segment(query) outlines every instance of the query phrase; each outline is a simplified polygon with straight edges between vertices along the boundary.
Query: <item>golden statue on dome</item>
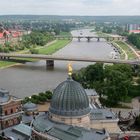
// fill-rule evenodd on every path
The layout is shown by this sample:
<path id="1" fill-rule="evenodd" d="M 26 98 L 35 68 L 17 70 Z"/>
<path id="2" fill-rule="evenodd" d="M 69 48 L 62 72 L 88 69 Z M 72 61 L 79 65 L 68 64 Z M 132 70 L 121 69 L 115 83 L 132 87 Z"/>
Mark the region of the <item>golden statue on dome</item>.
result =
<path id="1" fill-rule="evenodd" d="M 68 65 L 68 75 L 71 76 L 72 75 L 73 67 L 72 69 L 72 64 L 70 62 Z"/>

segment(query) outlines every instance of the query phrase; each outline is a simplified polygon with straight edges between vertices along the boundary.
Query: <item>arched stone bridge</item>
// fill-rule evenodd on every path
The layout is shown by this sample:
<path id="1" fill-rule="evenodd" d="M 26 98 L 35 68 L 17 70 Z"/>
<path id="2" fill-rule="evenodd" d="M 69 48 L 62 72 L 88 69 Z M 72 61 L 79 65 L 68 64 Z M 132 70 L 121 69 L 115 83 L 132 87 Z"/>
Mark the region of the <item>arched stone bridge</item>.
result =
<path id="1" fill-rule="evenodd" d="M 55 36 L 56 39 L 69 39 L 70 40 L 74 38 L 78 39 L 79 43 L 80 42 L 82 38 L 86 38 L 89 43 L 91 40 L 92 39 L 96 39 L 98 43 L 99 42 L 101 41 L 101 39 L 105 39 L 107 41 L 120 40 L 126 40 L 127 38 L 123 36 L 115 36 L 117 37 L 109 36 L 105 37 L 91 36 L 84 36 L 80 35 L 82 36 Z"/>

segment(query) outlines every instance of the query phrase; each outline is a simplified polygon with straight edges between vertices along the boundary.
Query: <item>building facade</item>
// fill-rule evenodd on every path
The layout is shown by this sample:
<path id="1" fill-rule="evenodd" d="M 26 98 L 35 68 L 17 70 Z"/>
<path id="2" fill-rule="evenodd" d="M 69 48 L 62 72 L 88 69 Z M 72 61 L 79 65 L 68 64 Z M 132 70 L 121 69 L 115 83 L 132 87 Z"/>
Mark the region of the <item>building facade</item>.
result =
<path id="1" fill-rule="evenodd" d="M 0 130 L 3 130 L 4 129 L 20 123 L 21 119 L 22 110 L 21 103 L 21 99 L 15 97 L 10 95 L 8 91 L 3 89 L 0 89 Z"/>

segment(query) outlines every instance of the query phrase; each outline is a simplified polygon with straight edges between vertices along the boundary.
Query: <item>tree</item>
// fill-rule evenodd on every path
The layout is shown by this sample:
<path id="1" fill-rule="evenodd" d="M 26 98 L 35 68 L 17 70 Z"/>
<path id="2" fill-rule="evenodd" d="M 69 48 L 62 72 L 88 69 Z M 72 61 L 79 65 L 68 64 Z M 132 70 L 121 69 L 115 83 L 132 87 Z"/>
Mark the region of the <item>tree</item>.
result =
<path id="1" fill-rule="evenodd" d="M 60 33 L 60 28 L 55 28 L 54 31 L 56 35 L 59 35 Z"/>
<path id="2" fill-rule="evenodd" d="M 140 34 L 132 34 L 128 36 L 128 41 L 134 45 L 138 48 L 140 49 Z"/>
<path id="3" fill-rule="evenodd" d="M 74 77 L 74 80 L 78 80 L 83 86 L 84 84 L 84 88 L 93 88 L 97 91 L 101 98 L 103 96 L 101 95 L 106 95 L 107 99 L 107 102 L 109 106 L 113 105 L 117 105 L 120 101 L 124 101 L 125 99 L 128 95 L 128 91 L 132 82 L 132 77 L 133 73 L 132 71 L 132 67 L 128 65 L 107 65 L 103 67 L 103 64 L 99 63 L 96 63 L 98 64 L 88 66 L 84 69 L 80 70 L 80 72 L 75 73 L 71 76 Z"/>
<path id="4" fill-rule="evenodd" d="M 39 50 L 34 48 L 31 48 L 30 50 L 31 54 L 38 54 L 39 52 Z"/>
<path id="5" fill-rule="evenodd" d="M 122 64 L 114 64 L 116 65 L 108 66 L 109 65 L 105 66 L 105 70 L 107 74 L 108 70 L 110 71 L 110 69 L 118 71 L 124 74 L 128 79 L 132 80 L 132 73 L 133 75 L 132 67 L 130 65 L 124 64 L 126 65 Z"/>
<path id="6" fill-rule="evenodd" d="M 52 95 L 53 95 L 51 91 L 46 91 L 45 94 L 48 100 L 49 98 L 49 100 L 52 99 Z"/>
<path id="7" fill-rule="evenodd" d="M 112 105 L 116 105 L 120 102 L 119 101 L 125 100 L 125 99 L 128 94 L 128 90 L 131 84 L 131 80 L 129 79 L 128 78 L 125 74 L 120 71 L 111 69 L 107 69 L 107 71 L 105 73 L 105 77 L 103 90 L 103 94 L 107 96 L 109 98 L 107 98 L 110 102 Z"/>
<path id="8" fill-rule="evenodd" d="M 104 79 L 104 75 L 103 64 L 101 63 L 96 63 L 95 65 L 91 65 L 86 68 L 85 73 L 86 80 L 91 82 L 98 81 L 102 81 Z"/>

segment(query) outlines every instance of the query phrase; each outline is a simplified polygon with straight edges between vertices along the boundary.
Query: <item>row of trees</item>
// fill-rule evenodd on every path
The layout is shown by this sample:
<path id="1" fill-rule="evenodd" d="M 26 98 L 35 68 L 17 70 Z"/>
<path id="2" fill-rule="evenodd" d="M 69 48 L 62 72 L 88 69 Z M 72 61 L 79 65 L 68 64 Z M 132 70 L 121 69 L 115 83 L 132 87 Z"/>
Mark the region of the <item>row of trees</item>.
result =
<path id="1" fill-rule="evenodd" d="M 9 42 L 6 42 L 6 43 L 2 45 L 1 43 L 0 46 L 0 52 L 8 53 L 11 52 L 20 50 L 24 50 L 25 48 L 23 44 L 21 43 L 17 44 L 13 44 Z"/>
<path id="2" fill-rule="evenodd" d="M 127 33 L 126 29 L 124 29 L 124 25 L 123 24 L 115 23 L 98 23 L 97 25 L 96 23 L 96 28 L 95 29 L 97 32 L 102 31 L 103 33 L 112 34 L 118 34 L 123 36 L 127 36 L 128 35 L 128 31 Z"/>
<path id="3" fill-rule="evenodd" d="M 104 66 L 103 64 L 99 63 L 98 63 L 94 65 L 91 65 L 85 68 L 80 70 L 81 71 L 73 74 L 73 79 L 80 82 L 84 87 L 85 88 L 95 88 L 97 92 L 98 92 L 102 100 L 108 106 L 113 106 L 118 105 L 120 101 L 125 101 L 125 99 L 129 96 L 130 93 L 131 95 L 133 94 L 128 91 L 133 87 L 134 89 L 133 80 L 133 76 L 136 75 L 138 75 L 138 73 L 136 74 L 134 68 L 129 65 L 120 65 L 122 64 L 114 65 L 108 65 Z M 107 98 L 102 98 L 102 97 L 106 97 Z M 139 92 L 138 93 L 139 95 Z"/>
<path id="4" fill-rule="evenodd" d="M 132 34 L 128 36 L 128 41 L 132 43 L 134 45 L 139 49 L 140 49 L 140 34 Z"/>
<path id="5" fill-rule="evenodd" d="M 37 95 L 32 95 L 31 98 L 27 97 L 24 97 L 26 98 L 22 101 L 23 103 L 24 104 L 30 101 L 33 103 L 37 104 L 41 104 L 46 102 L 47 101 L 52 99 L 52 92 L 50 91 L 45 91 L 47 92 L 42 92 Z"/>
<path id="6" fill-rule="evenodd" d="M 43 46 L 49 42 L 53 40 L 54 40 L 54 36 L 50 33 L 41 31 L 35 31 L 31 32 L 31 34 L 25 35 L 22 37 L 22 41 L 21 41 L 25 46 L 26 48 L 30 48 L 30 46 L 34 45 L 38 45 Z"/>
<path id="7" fill-rule="evenodd" d="M 50 19 L 46 20 L 41 20 L 43 21 L 39 20 L 32 21 L 30 20 L 26 21 L 22 21 L 18 23 L 18 21 L 14 22 L 16 21 L 6 22 L 8 21 L 4 22 L 3 21 L 2 27 L 3 25 L 6 30 L 10 29 L 17 30 L 17 29 L 21 30 L 25 30 L 40 31 L 51 32 L 55 32 L 57 36 L 58 35 L 59 35 L 60 32 L 69 32 L 71 29 L 76 27 L 78 25 L 75 23 L 71 23 L 64 21 L 50 21 Z"/>
<path id="8" fill-rule="evenodd" d="M 35 49 L 34 49 L 37 45 L 42 46 L 43 46 L 49 42 L 53 40 L 54 40 L 54 35 L 51 34 L 51 33 L 39 31 L 35 31 L 31 33 L 32 34 L 23 35 L 22 40 L 17 42 L 18 43 L 13 43 L 8 41 L 6 42 L 2 45 L 0 43 L 0 52 L 4 52 L 6 53 L 14 51 L 23 50 L 26 48 L 31 50 L 31 53 L 37 53 Z"/>

